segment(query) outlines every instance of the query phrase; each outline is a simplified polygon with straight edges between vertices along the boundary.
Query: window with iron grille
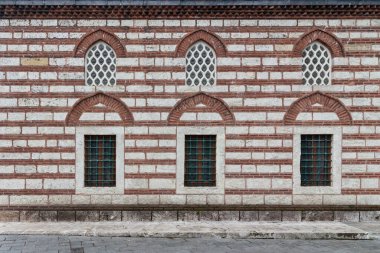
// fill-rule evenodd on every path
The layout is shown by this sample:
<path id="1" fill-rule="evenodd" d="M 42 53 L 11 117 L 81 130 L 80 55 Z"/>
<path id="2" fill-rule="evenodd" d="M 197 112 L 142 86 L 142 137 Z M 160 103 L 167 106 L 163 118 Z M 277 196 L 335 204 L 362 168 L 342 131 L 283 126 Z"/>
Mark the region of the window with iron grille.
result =
<path id="1" fill-rule="evenodd" d="M 216 135 L 185 135 L 185 179 L 184 186 L 191 186 L 195 187 L 200 186 L 216 186 Z"/>
<path id="2" fill-rule="evenodd" d="M 89 86 L 112 86 L 116 84 L 116 55 L 113 49 L 107 44 L 103 42 L 98 42 L 91 47 L 87 52 L 86 57 L 86 84 Z"/>
<path id="3" fill-rule="evenodd" d="M 207 44 L 203 41 L 199 41 L 192 45 L 187 52 L 186 57 L 186 85 L 191 86 L 203 86 L 214 85 L 216 82 L 216 59 L 214 50 Z"/>
<path id="4" fill-rule="evenodd" d="M 331 186 L 331 166 L 332 162 L 331 158 L 332 156 L 331 151 L 332 135 L 301 135 L 301 159 L 300 163 L 301 175 L 301 186 Z"/>
<path id="5" fill-rule="evenodd" d="M 304 49 L 302 53 L 303 61 L 302 59 L 303 82 L 306 85 L 329 85 L 331 82 L 331 55 L 329 50 L 322 44 L 318 42 L 313 42 Z"/>
<path id="6" fill-rule="evenodd" d="M 84 142 L 85 140 L 85 187 L 112 187 L 116 186 L 116 135 L 85 135 Z"/>

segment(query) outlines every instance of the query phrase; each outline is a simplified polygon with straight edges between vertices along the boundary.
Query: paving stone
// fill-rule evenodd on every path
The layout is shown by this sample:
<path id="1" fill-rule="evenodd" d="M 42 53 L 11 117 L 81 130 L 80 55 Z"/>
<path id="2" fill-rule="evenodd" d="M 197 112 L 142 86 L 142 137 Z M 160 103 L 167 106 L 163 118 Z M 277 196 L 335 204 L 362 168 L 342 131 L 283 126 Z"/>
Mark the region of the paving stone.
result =
<path id="1" fill-rule="evenodd" d="M 0 221 L 5 222 L 15 222 L 19 221 L 19 211 L 0 211 Z"/>
<path id="2" fill-rule="evenodd" d="M 259 221 L 281 221 L 281 211 L 259 211 Z"/>
<path id="3" fill-rule="evenodd" d="M 219 220 L 222 221 L 238 221 L 239 219 L 239 211 L 219 211 Z"/>
<path id="4" fill-rule="evenodd" d="M 360 221 L 380 221 L 380 211 L 360 211 Z"/>
<path id="5" fill-rule="evenodd" d="M 240 220 L 243 221 L 258 221 L 259 219 L 258 214 L 259 216 L 259 212 L 257 211 L 240 211 Z"/>
<path id="6" fill-rule="evenodd" d="M 23 222 L 39 222 L 40 220 L 39 211 L 20 211 L 20 221 Z"/>
<path id="7" fill-rule="evenodd" d="M 75 221 L 75 211 L 58 211 L 58 221 L 64 221 L 68 222 L 69 221 Z"/>
<path id="8" fill-rule="evenodd" d="M 282 221 L 301 221 L 302 217 L 302 215 L 301 211 L 282 211 Z"/>
<path id="9" fill-rule="evenodd" d="M 76 221 L 99 221 L 99 212 L 97 211 L 76 211 Z"/>
<path id="10" fill-rule="evenodd" d="M 218 211 L 200 211 L 200 220 L 203 221 L 218 221 L 219 217 Z"/>
<path id="11" fill-rule="evenodd" d="M 335 221 L 346 222 L 359 222 L 360 214 L 359 216 L 359 211 L 335 211 L 334 215 L 335 217 Z"/>
<path id="12" fill-rule="evenodd" d="M 121 215 L 122 215 L 121 211 L 100 211 L 99 216 L 99 220 L 102 221 L 121 221 Z"/>
<path id="13" fill-rule="evenodd" d="M 57 221 L 57 211 L 40 211 L 39 215 L 40 217 L 40 221 L 46 221 L 48 222 Z"/>
<path id="14" fill-rule="evenodd" d="M 199 219 L 199 211 L 178 211 L 178 220 L 183 221 L 198 221 Z"/>
<path id="15" fill-rule="evenodd" d="M 152 219 L 152 212 L 150 211 L 123 211 L 122 214 L 122 220 L 125 221 L 151 221 Z"/>
<path id="16" fill-rule="evenodd" d="M 303 211 L 302 214 L 302 221 L 333 221 L 334 219 L 334 212 L 332 211 Z"/>
<path id="17" fill-rule="evenodd" d="M 177 221 L 178 217 L 177 215 L 177 211 L 153 211 L 152 214 L 152 221 Z"/>

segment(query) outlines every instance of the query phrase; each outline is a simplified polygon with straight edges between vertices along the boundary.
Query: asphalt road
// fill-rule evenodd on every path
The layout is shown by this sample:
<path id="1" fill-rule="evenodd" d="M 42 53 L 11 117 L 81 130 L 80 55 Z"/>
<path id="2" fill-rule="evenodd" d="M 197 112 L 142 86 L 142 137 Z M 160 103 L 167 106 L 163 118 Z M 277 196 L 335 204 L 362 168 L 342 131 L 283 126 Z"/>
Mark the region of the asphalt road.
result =
<path id="1" fill-rule="evenodd" d="M 272 240 L 236 239 L 206 238 L 173 239 L 169 238 L 148 238 L 102 237 L 67 236 L 25 235 L 0 235 L 0 252 L 29 252 L 48 253 L 52 252 L 83 253 L 97 252 L 101 253 L 112 252 L 125 252 L 154 253 L 158 252 L 167 253 L 182 253 L 189 252 L 200 253 L 204 252 L 209 253 L 222 253 L 226 252 L 237 253 L 297 253 L 346 253 L 350 252 L 357 253 L 380 253 L 380 240 Z"/>

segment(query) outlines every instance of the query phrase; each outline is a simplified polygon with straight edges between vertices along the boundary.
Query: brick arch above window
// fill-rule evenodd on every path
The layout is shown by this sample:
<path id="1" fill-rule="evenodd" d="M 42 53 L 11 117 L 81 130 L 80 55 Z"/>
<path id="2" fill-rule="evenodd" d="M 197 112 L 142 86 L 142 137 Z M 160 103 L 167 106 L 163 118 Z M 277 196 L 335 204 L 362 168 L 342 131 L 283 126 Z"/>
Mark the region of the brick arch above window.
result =
<path id="1" fill-rule="evenodd" d="M 107 31 L 102 29 L 97 30 L 83 36 L 77 45 L 74 51 L 74 56 L 77 57 L 83 57 L 85 56 L 87 51 L 91 46 L 97 42 L 102 41 L 106 43 L 113 48 L 113 49 L 118 57 L 125 57 L 125 53 L 126 54 L 124 45 L 122 44 L 117 36 Z"/>
<path id="2" fill-rule="evenodd" d="M 344 46 L 336 36 L 326 31 L 317 28 L 310 31 L 301 36 L 297 41 L 294 46 L 293 50 L 294 56 L 301 57 L 302 55 L 303 50 L 310 44 L 315 41 L 317 41 L 321 43 L 327 47 L 330 51 L 333 57 L 342 57 L 345 55 Z"/>
<path id="3" fill-rule="evenodd" d="M 299 113 L 309 111 L 314 105 L 318 104 L 323 107 L 320 109 L 323 111 L 332 112 L 336 113 L 339 119 L 339 123 L 343 125 L 352 124 L 352 118 L 350 113 L 348 110 L 340 100 L 331 96 L 324 94 L 318 91 L 311 94 L 304 96 L 292 103 L 287 111 L 284 116 L 284 125 L 295 125 L 296 123 L 297 117 Z"/>
<path id="4" fill-rule="evenodd" d="M 103 104 L 106 108 L 115 112 L 119 114 L 120 118 L 124 124 L 129 125 L 133 124 L 134 119 L 132 114 L 129 110 L 127 106 L 119 99 L 109 95 L 105 94 L 102 92 L 98 92 L 94 94 L 83 98 L 76 102 L 66 117 L 66 125 L 75 125 L 79 123 L 80 118 L 82 114 L 98 104 Z"/>
<path id="5" fill-rule="evenodd" d="M 227 105 L 220 99 L 214 97 L 202 92 L 197 93 L 197 94 L 184 98 L 178 102 L 171 111 L 168 116 L 168 125 L 174 125 L 178 124 L 183 113 L 190 110 L 195 108 L 198 105 L 203 105 L 206 107 L 201 111 L 211 112 L 215 112 L 219 113 L 222 119 L 223 124 L 232 124 L 235 122 L 235 118 L 233 114 Z"/>
<path id="6" fill-rule="evenodd" d="M 221 39 L 216 35 L 208 31 L 204 30 L 197 30 L 186 35 L 180 42 L 177 46 L 176 48 L 175 55 L 177 57 L 185 57 L 187 51 L 190 47 L 192 45 L 198 41 L 203 41 L 210 45 L 214 50 L 217 56 L 226 56 L 227 52 L 226 46 L 225 45 Z"/>

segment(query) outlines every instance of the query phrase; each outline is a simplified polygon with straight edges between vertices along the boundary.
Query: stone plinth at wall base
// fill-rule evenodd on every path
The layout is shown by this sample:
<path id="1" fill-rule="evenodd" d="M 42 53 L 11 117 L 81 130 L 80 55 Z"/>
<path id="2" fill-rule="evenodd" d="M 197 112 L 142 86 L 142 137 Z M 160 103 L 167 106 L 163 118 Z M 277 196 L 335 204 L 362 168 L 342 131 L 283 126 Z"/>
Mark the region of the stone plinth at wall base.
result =
<path id="1" fill-rule="evenodd" d="M 253 210 L 186 210 L 63 210 L 65 211 L 57 210 L 0 210 L 0 222 L 61 222 L 76 221 L 80 222 L 117 221 L 148 221 L 153 221 L 157 222 L 162 221 L 252 221 L 294 222 L 301 221 L 328 221 L 351 222 L 371 222 L 376 221 L 380 222 L 380 211 L 320 211 L 304 210 L 300 211 L 294 210 L 261 210 L 257 211 Z"/>

